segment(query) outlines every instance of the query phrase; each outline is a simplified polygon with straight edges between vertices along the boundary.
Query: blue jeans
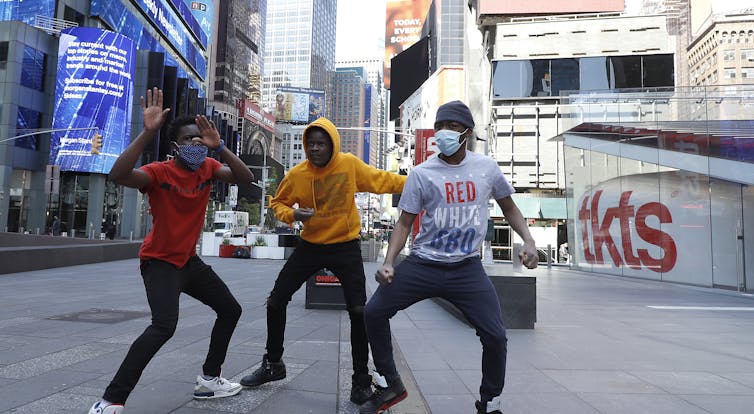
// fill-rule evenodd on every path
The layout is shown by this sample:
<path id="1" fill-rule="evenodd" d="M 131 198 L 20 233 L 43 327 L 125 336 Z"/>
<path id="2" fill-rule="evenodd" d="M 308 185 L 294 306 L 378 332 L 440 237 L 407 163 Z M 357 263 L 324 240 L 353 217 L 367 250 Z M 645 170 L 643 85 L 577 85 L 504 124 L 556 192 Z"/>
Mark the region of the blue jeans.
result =
<path id="1" fill-rule="evenodd" d="M 483 401 L 491 399 L 501 394 L 504 384 L 507 349 L 507 339 L 496 291 L 484 270 L 479 257 L 470 258 L 454 263 L 436 262 L 422 259 L 415 256 L 410 256 L 395 267 L 395 276 L 391 284 L 380 285 L 365 307 L 365 317 L 367 332 L 376 369 L 382 375 L 391 380 L 398 377 L 393 357 L 389 319 L 398 312 L 421 300 L 434 297 L 444 298 L 453 304 L 460 310 L 475 329 L 482 343 L 482 379 L 480 394 Z"/>

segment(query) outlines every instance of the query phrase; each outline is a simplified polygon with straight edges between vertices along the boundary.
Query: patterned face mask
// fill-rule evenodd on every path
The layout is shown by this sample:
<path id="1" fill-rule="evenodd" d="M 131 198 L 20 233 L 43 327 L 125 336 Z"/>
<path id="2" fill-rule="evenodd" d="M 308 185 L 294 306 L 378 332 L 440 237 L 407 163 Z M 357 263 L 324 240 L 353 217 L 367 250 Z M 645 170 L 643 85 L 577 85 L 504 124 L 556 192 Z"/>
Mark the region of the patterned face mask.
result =
<path id="1" fill-rule="evenodd" d="M 208 148 L 203 145 L 198 145 L 189 144 L 178 146 L 178 153 L 177 157 L 192 171 L 196 171 L 204 162 L 208 152 Z"/>

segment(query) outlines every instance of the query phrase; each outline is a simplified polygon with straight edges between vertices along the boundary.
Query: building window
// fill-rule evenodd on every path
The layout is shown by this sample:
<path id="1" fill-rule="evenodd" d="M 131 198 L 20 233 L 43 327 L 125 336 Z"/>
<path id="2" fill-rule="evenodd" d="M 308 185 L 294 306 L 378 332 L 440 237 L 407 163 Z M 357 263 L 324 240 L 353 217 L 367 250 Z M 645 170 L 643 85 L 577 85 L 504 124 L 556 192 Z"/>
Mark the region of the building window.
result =
<path id="1" fill-rule="evenodd" d="M 748 61 L 750 62 L 754 62 L 754 49 L 745 49 L 747 50 L 742 50 L 741 54 L 741 58 L 744 62 Z"/>
<path id="2" fill-rule="evenodd" d="M 41 114 L 34 110 L 22 107 L 18 107 L 16 126 L 16 130 L 34 130 L 40 128 L 40 124 Z M 15 146 L 34 150 L 39 149 L 39 140 L 38 136 L 30 136 L 22 138 L 14 140 Z"/>
<path id="3" fill-rule="evenodd" d="M 726 79 L 735 79 L 736 77 L 736 69 L 734 68 L 727 68 L 723 70 L 724 76 L 722 76 Z"/>
<path id="4" fill-rule="evenodd" d="M 741 77 L 743 78 L 750 79 L 754 79 L 754 67 L 743 67 L 741 70 Z"/>
<path id="5" fill-rule="evenodd" d="M 648 87 L 674 86 L 674 62 L 672 53 L 641 56 L 623 56 L 528 60 L 497 61 L 493 63 L 493 96 L 498 99 L 503 99 L 546 96 L 559 96 L 562 91 L 607 90 Z"/>
<path id="6" fill-rule="evenodd" d="M 3 41 L 1 42 L 0 43 L 0 62 L 7 62 L 8 58 L 9 41 Z"/>
<path id="7" fill-rule="evenodd" d="M 46 54 L 31 47 L 25 45 L 22 65 L 21 78 L 21 85 L 32 89 L 42 91 L 43 89 L 44 65 L 45 67 Z"/>
<path id="8" fill-rule="evenodd" d="M 733 50 L 727 50 L 723 51 L 723 60 L 726 61 L 734 61 L 735 59 L 735 51 Z"/>

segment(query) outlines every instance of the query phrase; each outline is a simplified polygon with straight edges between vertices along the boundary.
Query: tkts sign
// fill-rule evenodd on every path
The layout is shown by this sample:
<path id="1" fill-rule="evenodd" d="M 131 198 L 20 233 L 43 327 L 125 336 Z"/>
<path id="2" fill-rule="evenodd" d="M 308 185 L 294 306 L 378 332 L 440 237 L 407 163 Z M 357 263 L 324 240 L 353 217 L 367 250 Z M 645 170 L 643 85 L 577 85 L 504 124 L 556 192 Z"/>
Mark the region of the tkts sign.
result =
<path id="1" fill-rule="evenodd" d="M 663 273 L 663 278 L 682 280 L 711 266 L 712 237 L 710 220 L 711 214 L 708 178 L 698 174 L 679 171 L 627 175 L 602 182 L 581 194 L 575 189 L 573 210 L 574 226 L 575 262 L 582 266 L 598 268 L 605 272 L 639 276 L 656 277 L 658 273 Z M 715 213 L 719 220 L 733 220 L 733 214 L 716 207 Z M 715 183 L 721 192 L 725 183 Z"/>
<path id="2" fill-rule="evenodd" d="M 604 190 L 598 190 L 591 196 L 584 197 L 578 212 L 578 221 L 580 225 L 584 260 L 590 264 L 605 264 L 604 251 L 608 253 L 609 258 L 615 267 L 627 266 L 637 270 L 644 267 L 656 272 L 669 272 L 676 264 L 678 254 L 675 240 L 667 233 L 649 223 L 672 224 L 673 220 L 670 209 L 664 204 L 659 202 L 648 202 L 640 204 L 631 201 L 632 191 L 625 191 L 621 193 L 618 203 L 607 207 L 608 203 L 600 202 Z M 633 241 L 634 235 L 643 242 L 658 247 L 661 253 L 659 257 L 653 257 L 648 248 L 635 248 Z M 620 232 L 617 244 L 611 232 L 614 223 L 618 224 Z"/>

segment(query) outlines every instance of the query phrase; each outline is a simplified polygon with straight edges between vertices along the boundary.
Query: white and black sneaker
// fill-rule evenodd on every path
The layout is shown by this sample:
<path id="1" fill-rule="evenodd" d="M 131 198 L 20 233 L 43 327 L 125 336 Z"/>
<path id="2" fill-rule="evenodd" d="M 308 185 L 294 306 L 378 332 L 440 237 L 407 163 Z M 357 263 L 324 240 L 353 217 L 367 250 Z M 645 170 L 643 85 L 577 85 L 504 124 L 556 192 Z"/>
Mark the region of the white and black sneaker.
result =
<path id="1" fill-rule="evenodd" d="M 103 401 L 98 401 L 89 410 L 88 414 L 122 414 L 125 407 L 121 404 L 116 404 Z"/>
<path id="2" fill-rule="evenodd" d="M 239 383 L 235 383 L 219 376 L 208 380 L 205 380 L 200 374 L 196 380 L 194 391 L 194 399 L 212 399 L 232 396 L 237 394 L 241 391 L 242 387 Z"/>

